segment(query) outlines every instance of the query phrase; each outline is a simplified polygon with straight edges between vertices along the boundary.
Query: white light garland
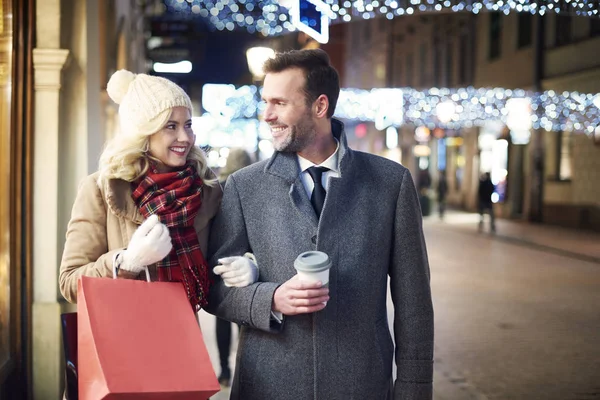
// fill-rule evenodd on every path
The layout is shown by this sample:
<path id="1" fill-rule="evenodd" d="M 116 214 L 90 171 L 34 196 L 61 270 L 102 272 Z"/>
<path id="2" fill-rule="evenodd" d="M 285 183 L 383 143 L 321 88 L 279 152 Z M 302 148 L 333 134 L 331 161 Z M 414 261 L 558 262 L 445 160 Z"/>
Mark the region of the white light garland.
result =
<path id="1" fill-rule="evenodd" d="M 389 19 L 405 15 L 412 15 L 416 12 L 471 12 L 475 14 L 487 11 L 495 11 L 507 14 L 517 12 L 543 15 L 552 13 L 584 16 L 600 18 L 600 5 L 599 1 L 583 0 L 552 0 L 548 1 L 528 0 L 482 0 L 478 1 L 436 0 L 322 0 L 331 9 L 330 16 L 332 23 L 348 22 L 358 19 L 371 19 L 377 17 L 385 17 Z M 266 36 L 278 35 L 287 32 L 296 30 L 290 20 L 290 1 L 266 0 L 163 0 L 169 11 L 194 16 L 206 17 L 217 30 L 232 30 L 243 27 L 252 33 L 258 32 Z"/>
<path id="2" fill-rule="evenodd" d="M 342 89 L 336 109 L 335 117 L 348 121 L 370 121 L 388 126 L 398 127 L 405 124 L 416 126 L 425 126 L 431 129 L 438 127 L 449 129 L 459 129 L 485 125 L 490 121 L 499 121 L 504 124 L 511 123 L 512 103 L 528 104 L 532 112 L 518 114 L 522 121 L 523 115 L 529 115 L 530 121 L 520 122 L 526 126 L 530 126 L 534 129 L 542 128 L 548 131 L 562 131 L 566 130 L 593 135 L 600 122 L 600 110 L 596 104 L 600 102 L 600 94 L 589 94 L 574 92 L 557 92 L 550 90 L 539 94 L 519 89 L 487 88 L 466 87 L 457 89 L 435 88 L 421 91 L 410 88 L 398 88 L 363 90 L 357 89 Z M 264 104 L 256 101 L 256 86 L 243 86 L 232 90 L 231 85 L 223 85 L 228 94 L 219 101 L 219 105 L 211 104 L 203 104 L 204 108 L 217 115 L 227 116 L 231 119 L 244 118 L 254 118 L 257 106 L 262 112 Z M 509 99 L 527 99 L 527 101 L 510 102 Z"/>
<path id="3" fill-rule="evenodd" d="M 285 3 L 273 0 L 163 0 L 169 12 L 174 12 L 183 17 L 203 17 L 209 21 L 216 30 L 226 30 L 231 31 L 244 27 L 249 33 L 260 33 L 264 36 L 272 36 L 296 30 L 290 20 L 289 11 Z"/>
<path id="4" fill-rule="evenodd" d="M 483 126 L 490 120 L 500 121 L 504 124 L 509 123 L 510 99 L 527 99 L 531 107 L 530 126 L 535 129 L 541 128 L 550 131 L 572 130 L 592 135 L 597 126 L 600 126 L 600 110 L 594 103 L 600 94 L 587 94 L 575 92 L 566 92 L 558 93 L 551 90 L 541 93 L 534 93 L 519 89 L 485 88 L 475 88 L 470 87 L 457 89 L 437 88 L 421 91 L 410 88 L 395 89 L 403 93 L 405 106 L 403 123 L 418 126 L 426 126 L 432 129 L 436 127 L 455 129 Z M 374 120 L 370 116 L 377 112 L 376 107 L 386 107 L 386 101 L 374 103 L 369 91 L 350 89 L 342 90 L 354 94 L 341 96 L 336 111 L 336 117 L 348 120 Z M 353 98 L 352 102 L 345 101 L 346 98 Z M 360 114 L 356 113 L 361 108 Z"/>

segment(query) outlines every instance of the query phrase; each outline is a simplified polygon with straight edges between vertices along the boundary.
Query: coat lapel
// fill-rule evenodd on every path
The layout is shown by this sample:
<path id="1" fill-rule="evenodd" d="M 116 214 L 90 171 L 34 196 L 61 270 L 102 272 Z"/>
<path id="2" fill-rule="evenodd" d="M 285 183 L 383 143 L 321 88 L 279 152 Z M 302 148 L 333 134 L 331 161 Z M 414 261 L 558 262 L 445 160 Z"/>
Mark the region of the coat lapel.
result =
<path id="1" fill-rule="evenodd" d="M 303 220 L 310 220 L 312 226 L 315 228 L 318 226 L 318 219 L 315 211 L 307 195 L 303 184 L 299 176 L 296 181 L 292 183 L 291 187 L 289 192 L 290 200 L 294 207 L 301 215 Z"/>
<path id="2" fill-rule="evenodd" d="M 330 179 L 325 202 L 327 202 L 320 220 L 326 221 L 327 226 L 335 223 L 337 218 L 343 213 L 349 213 L 355 205 L 354 198 L 354 194 L 356 189 L 357 175 L 357 169 L 353 160 L 354 158 L 352 150 L 348 148 L 347 141 L 342 123 L 336 119 L 332 119 L 332 133 L 339 142 L 338 165 L 340 172 L 340 177 Z M 336 204 L 327 204 L 333 200 Z"/>
<path id="3" fill-rule="evenodd" d="M 314 229 L 318 224 L 318 219 L 304 188 L 300 175 L 300 171 L 296 155 L 296 153 L 275 152 L 265 167 L 265 173 L 276 176 L 284 180 L 290 186 L 289 193 L 289 198 L 293 208 L 299 213 L 302 221 L 309 221 Z"/>

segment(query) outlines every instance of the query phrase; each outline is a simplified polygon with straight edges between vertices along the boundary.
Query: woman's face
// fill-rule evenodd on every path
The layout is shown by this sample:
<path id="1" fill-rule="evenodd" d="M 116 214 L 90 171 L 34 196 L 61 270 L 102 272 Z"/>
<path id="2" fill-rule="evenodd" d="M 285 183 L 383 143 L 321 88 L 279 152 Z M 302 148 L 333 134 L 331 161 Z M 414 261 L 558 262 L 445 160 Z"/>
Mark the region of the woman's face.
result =
<path id="1" fill-rule="evenodd" d="M 184 166 L 186 163 L 188 154 L 195 141 L 195 136 L 192 130 L 191 114 L 188 108 L 182 107 L 173 108 L 169 119 L 161 130 L 149 137 L 149 153 L 161 162 L 157 167 L 159 172 L 168 172 L 176 168 Z"/>

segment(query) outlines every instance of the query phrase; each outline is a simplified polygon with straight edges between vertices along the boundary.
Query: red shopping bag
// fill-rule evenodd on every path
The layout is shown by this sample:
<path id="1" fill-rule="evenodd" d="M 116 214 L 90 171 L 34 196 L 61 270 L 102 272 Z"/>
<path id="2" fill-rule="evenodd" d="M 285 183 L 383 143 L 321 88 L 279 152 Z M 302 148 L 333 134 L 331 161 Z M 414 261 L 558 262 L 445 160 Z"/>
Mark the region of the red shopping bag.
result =
<path id="1" fill-rule="evenodd" d="M 206 399 L 220 390 L 199 326 L 181 283 L 151 282 L 82 277 L 78 284 L 78 355 L 79 399 L 171 399 L 175 400 Z"/>

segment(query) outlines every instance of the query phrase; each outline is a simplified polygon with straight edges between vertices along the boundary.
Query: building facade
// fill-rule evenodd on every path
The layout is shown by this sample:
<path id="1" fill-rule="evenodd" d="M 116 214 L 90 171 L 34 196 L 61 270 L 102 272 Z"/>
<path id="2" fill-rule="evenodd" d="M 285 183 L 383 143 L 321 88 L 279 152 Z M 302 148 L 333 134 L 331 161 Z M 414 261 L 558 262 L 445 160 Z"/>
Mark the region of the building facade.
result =
<path id="1" fill-rule="evenodd" d="M 548 15 L 542 17 L 524 13 L 503 14 L 491 12 L 476 15 L 469 13 L 435 13 L 406 16 L 387 20 L 383 18 L 347 23 L 347 45 L 354 50 L 348 53 L 346 60 L 347 75 L 343 86 L 364 89 L 379 87 L 413 88 L 423 90 L 430 88 L 490 88 L 521 89 L 537 92 L 550 90 L 598 94 L 600 58 L 588 56 L 600 52 L 600 18 Z M 497 186 L 496 211 L 500 216 L 581 228 L 600 229 L 599 221 L 600 203 L 598 167 L 600 149 L 590 137 L 568 126 L 560 132 L 531 129 L 529 139 L 516 141 L 513 133 L 498 119 L 490 115 L 487 123 L 481 126 L 449 130 L 425 128 L 408 124 L 400 127 L 398 145 L 401 156 L 396 158 L 411 170 L 419 187 L 430 185 L 429 195 L 434 197 L 436 183 L 440 174 L 446 174 L 449 189 L 448 201 L 451 205 L 473 211 L 477 210 L 477 190 L 480 173 L 490 171 Z M 390 150 L 373 144 L 380 143 L 384 134 L 368 123 L 367 134 L 355 140 L 355 148 L 384 154 Z"/>
<path id="2" fill-rule="evenodd" d="M 496 13 L 478 16 L 477 36 L 484 39 L 477 43 L 477 60 L 474 82 L 476 86 L 518 88 L 540 91 L 600 93 L 600 57 L 589 56 L 600 52 L 600 19 L 553 14 L 542 17 L 525 14 L 513 14 L 506 16 Z M 499 211 L 506 216 L 578 228 L 600 230 L 600 148 L 592 138 L 568 125 L 560 131 L 533 130 L 528 144 L 520 145 L 509 142 L 507 158 L 507 199 Z M 508 74 L 502 71 L 519 71 Z"/>
<path id="3" fill-rule="evenodd" d="M 2 0 L 0 34 L 2 45 L 0 49 L 0 75 L 2 79 L 2 125 L 0 130 L 2 161 L 0 229 L 2 238 L 0 270 L 0 344 L 0 397 L 8 399 L 61 399 L 64 383 L 64 367 L 60 314 L 74 310 L 73 306 L 66 303 L 58 289 L 58 273 L 66 229 L 78 185 L 82 178 L 97 169 L 97 162 L 104 143 L 115 131 L 116 107 L 110 103 L 105 89 L 109 76 L 118 68 L 127 68 L 136 72 L 145 72 L 144 15 L 152 11 L 153 2 L 105 0 L 90 0 L 64 3 L 59 0 L 29 1 Z M 17 55 L 11 60 L 7 55 Z"/>
<path id="4" fill-rule="evenodd" d="M 475 37 L 475 17 L 470 14 L 438 14 L 434 13 L 400 17 L 390 20 L 383 18 L 347 23 L 347 45 L 356 51 L 349 52 L 346 60 L 347 78 L 342 86 L 363 89 L 383 87 L 424 89 L 446 87 L 464 87 L 472 85 L 474 77 Z M 401 163 L 410 169 L 417 186 L 425 197 L 432 197 L 441 170 L 448 176 L 449 202 L 462 206 L 472 206 L 474 185 L 470 178 L 473 174 L 472 154 L 464 152 L 473 150 L 477 137 L 477 131 L 473 129 L 458 131 L 416 125 L 407 123 L 398 128 L 398 148 L 387 148 L 385 132 L 377 130 L 373 124 L 358 124 L 362 131 L 364 125 L 369 133 L 361 137 L 354 137 L 354 148 L 381 154 Z"/>

